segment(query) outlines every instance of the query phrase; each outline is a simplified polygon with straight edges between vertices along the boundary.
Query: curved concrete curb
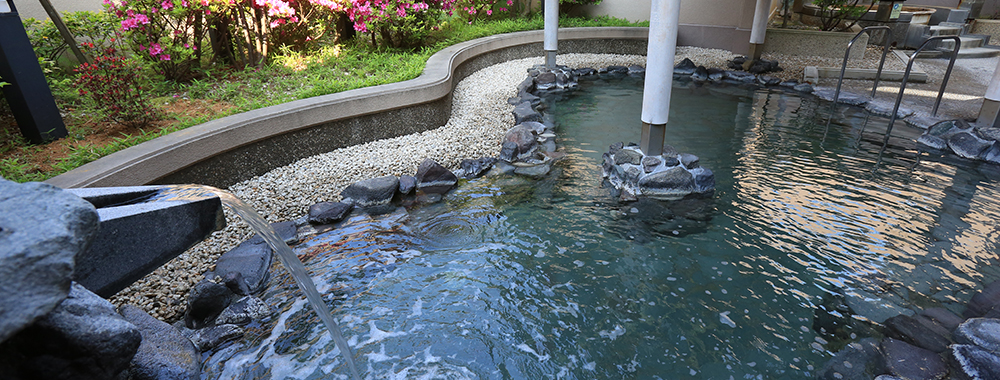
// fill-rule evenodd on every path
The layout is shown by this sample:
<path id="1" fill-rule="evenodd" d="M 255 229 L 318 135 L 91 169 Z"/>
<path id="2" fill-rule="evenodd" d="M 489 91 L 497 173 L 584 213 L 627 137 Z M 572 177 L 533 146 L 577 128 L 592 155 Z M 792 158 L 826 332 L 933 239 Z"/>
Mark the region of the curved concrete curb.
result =
<path id="1" fill-rule="evenodd" d="M 486 37 L 451 46 L 429 57 L 422 74 L 416 79 L 294 101 L 226 117 L 188 128 L 115 153 L 48 180 L 50 184 L 64 188 L 112 186 L 130 186 L 163 183 L 196 183 L 225 187 L 303 158 L 348 146 L 438 128 L 446 123 L 450 112 L 452 90 L 459 81 L 476 70 L 502 61 L 542 55 L 543 31 L 527 31 Z M 566 28 L 559 31 L 560 53 L 586 52 L 628 54 L 644 54 L 648 28 Z"/>

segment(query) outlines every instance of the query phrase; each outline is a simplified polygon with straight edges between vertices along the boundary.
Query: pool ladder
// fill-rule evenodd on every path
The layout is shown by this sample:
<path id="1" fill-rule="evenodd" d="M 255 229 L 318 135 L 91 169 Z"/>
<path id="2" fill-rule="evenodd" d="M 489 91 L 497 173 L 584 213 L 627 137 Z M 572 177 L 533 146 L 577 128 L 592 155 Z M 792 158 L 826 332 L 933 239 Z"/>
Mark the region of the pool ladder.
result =
<path id="1" fill-rule="evenodd" d="M 953 36 L 936 36 L 929 38 L 922 43 L 914 53 L 910 56 L 890 118 L 883 142 L 882 150 L 884 150 L 888 142 L 897 114 L 913 64 L 915 58 L 926 48 L 929 43 L 940 40 L 951 39 L 955 41 L 955 46 L 953 51 L 932 111 L 932 116 L 936 116 L 941 100 L 960 48 L 961 42 L 960 37 Z M 839 97 L 852 45 L 865 31 L 880 29 L 885 31 L 885 43 L 882 55 L 874 81 L 871 97 L 874 100 L 884 63 L 890 47 L 891 37 L 889 33 L 891 29 L 886 25 L 864 27 L 847 45 L 831 109 L 831 120 Z"/>

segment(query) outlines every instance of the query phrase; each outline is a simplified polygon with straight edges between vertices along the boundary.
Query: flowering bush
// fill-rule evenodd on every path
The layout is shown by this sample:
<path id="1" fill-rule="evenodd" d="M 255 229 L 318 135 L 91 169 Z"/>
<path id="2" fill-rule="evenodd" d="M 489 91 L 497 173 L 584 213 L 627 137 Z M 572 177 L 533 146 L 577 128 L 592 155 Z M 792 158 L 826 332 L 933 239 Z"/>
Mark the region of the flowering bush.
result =
<path id="1" fill-rule="evenodd" d="M 119 1 L 103 0 L 107 10 L 120 21 L 120 31 L 124 36 L 136 58 L 153 64 L 168 80 L 183 81 L 191 79 L 195 76 L 195 69 L 200 67 L 198 60 L 200 56 L 199 49 L 205 33 L 203 17 L 209 10 L 209 0 L 191 0 L 199 3 L 192 3 L 187 0 L 123 0 Z"/>
<path id="2" fill-rule="evenodd" d="M 112 46 L 110 39 L 115 35 L 115 22 L 107 13 L 99 12 L 79 11 L 81 12 L 67 12 L 62 14 L 62 18 L 67 27 L 73 33 L 75 40 L 91 42 L 101 49 Z M 69 47 L 52 21 L 47 19 L 42 21 L 28 17 L 22 21 L 36 55 L 49 61 L 57 61 Z"/>
<path id="3" fill-rule="evenodd" d="M 107 48 L 103 55 L 95 56 L 93 64 L 84 63 L 78 66 L 74 71 L 80 75 L 75 82 L 80 95 L 91 99 L 95 105 L 105 111 L 107 119 L 133 128 L 141 128 L 158 119 L 158 113 L 149 103 L 146 99 L 146 89 L 140 82 L 139 67 L 132 61 L 118 55 L 115 48 Z"/>

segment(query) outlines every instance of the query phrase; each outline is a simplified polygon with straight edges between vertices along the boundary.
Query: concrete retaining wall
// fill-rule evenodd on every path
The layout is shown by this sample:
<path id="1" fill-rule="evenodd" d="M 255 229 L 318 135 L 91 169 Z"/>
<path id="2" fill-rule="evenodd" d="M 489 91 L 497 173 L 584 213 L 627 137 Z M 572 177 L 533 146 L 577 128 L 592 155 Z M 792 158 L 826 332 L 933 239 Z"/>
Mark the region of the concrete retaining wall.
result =
<path id="1" fill-rule="evenodd" d="M 152 184 L 193 183 L 225 187 L 303 158 L 352 145 L 419 132 L 443 126 L 450 115 L 452 90 L 459 81 L 477 70 L 504 61 L 542 55 L 542 31 L 528 31 L 487 37 L 455 45 L 437 53 L 430 58 L 421 76 L 413 80 L 359 89 L 290 102 L 226 117 L 188 128 L 115 153 L 46 181 L 62 188 L 81 187 L 128 186 Z M 560 30 L 559 53 L 608 53 L 645 55 L 648 28 L 567 28 Z"/>

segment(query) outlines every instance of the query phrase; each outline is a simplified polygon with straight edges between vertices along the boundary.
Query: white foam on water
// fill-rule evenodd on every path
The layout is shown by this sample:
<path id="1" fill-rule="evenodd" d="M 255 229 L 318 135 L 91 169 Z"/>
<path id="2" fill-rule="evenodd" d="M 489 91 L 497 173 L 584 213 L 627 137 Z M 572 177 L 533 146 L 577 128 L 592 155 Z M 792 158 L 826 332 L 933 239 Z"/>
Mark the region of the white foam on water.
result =
<path id="1" fill-rule="evenodd" d="M 594 361 L 590 362 L 586 362 L 582 367 L 583 369 L 591 371 L 595 371 L 596 369 L 596 362 L 592 362 Z"/>
<path id="2" fill-rule="evenodd" d="M 397 356 L 389 356 L 385 354 L 385 345 L 381 343 L 379 353 L 372 352 L 372 353 L 365 354 L 369 361 L 375 363 L 382 362 L 390 360 L 397 360 L 400 358 Z"/>
<path id="3" fill-rule="evenodd" d="M 731 312 L 730 311 L 727 311 L 720 313 L 720 322 L 732 328 L 736 328 L 737 326 L 735 322 L 728 316 Z"/>
<path id="4" fill-rule="evenodd" d="M 602 330 L 597 333 L 602 337 L 608 338 L 613 341 L 617 338 L 625 334 L 626 329 L 620 325 L 616 325 L 612 331 Z"/>
<path id="5" fill-rule="evenodd" d="M 369 334 L 369 339 L 362 343 L 361 342 L 361 346 L 366 346 L 372 343 L 379 342 L 388 338 L 408 335 L 408 333 L 400 331 L 398 332 L 384 331 L 379 329 L 376 325 L 375 321 L 371 320 L 373 321 L 369 321 L 369 325 L 370 329 Z"/>
<path id="6" fill-rule="evenodd" d="M 389 315 L 393 314 L 393 310 L 389 308 L 380 306 L 377 306 L 372 308 L 372 314 L 373 314 L 377 316 L 382 316 Z"/>
<path id="7" fill-rule="evenodd" d="M 430 352 L 431 348 L 429 345 L 424 351 L 424 357 L 423 364 L 428 364 L 437 363 L 441 361 L 441 357 L 432 355 Z"/>
<path id="8" fill-rule="evenodd" d="M 583 261 L 579 260 L 575 260 L 573 263 L 578 267 L 582 267 L 586 264 Z"/>
<path id="9" fill-rule="evenodd" d="M 422 298 L 418 297 L 411 309 L 412 311 L 410 317 L 417 317 L 422 315 L 422 309 L 423 303 Z"/>
<path id="10" fill-rule="evenodd" d="M 522 343 L 515 347 L 533 355 L 537 358 L 540 363 L 545 362 L 550 359 L 550 355 L 541 355 L 525 343 Z"/>

